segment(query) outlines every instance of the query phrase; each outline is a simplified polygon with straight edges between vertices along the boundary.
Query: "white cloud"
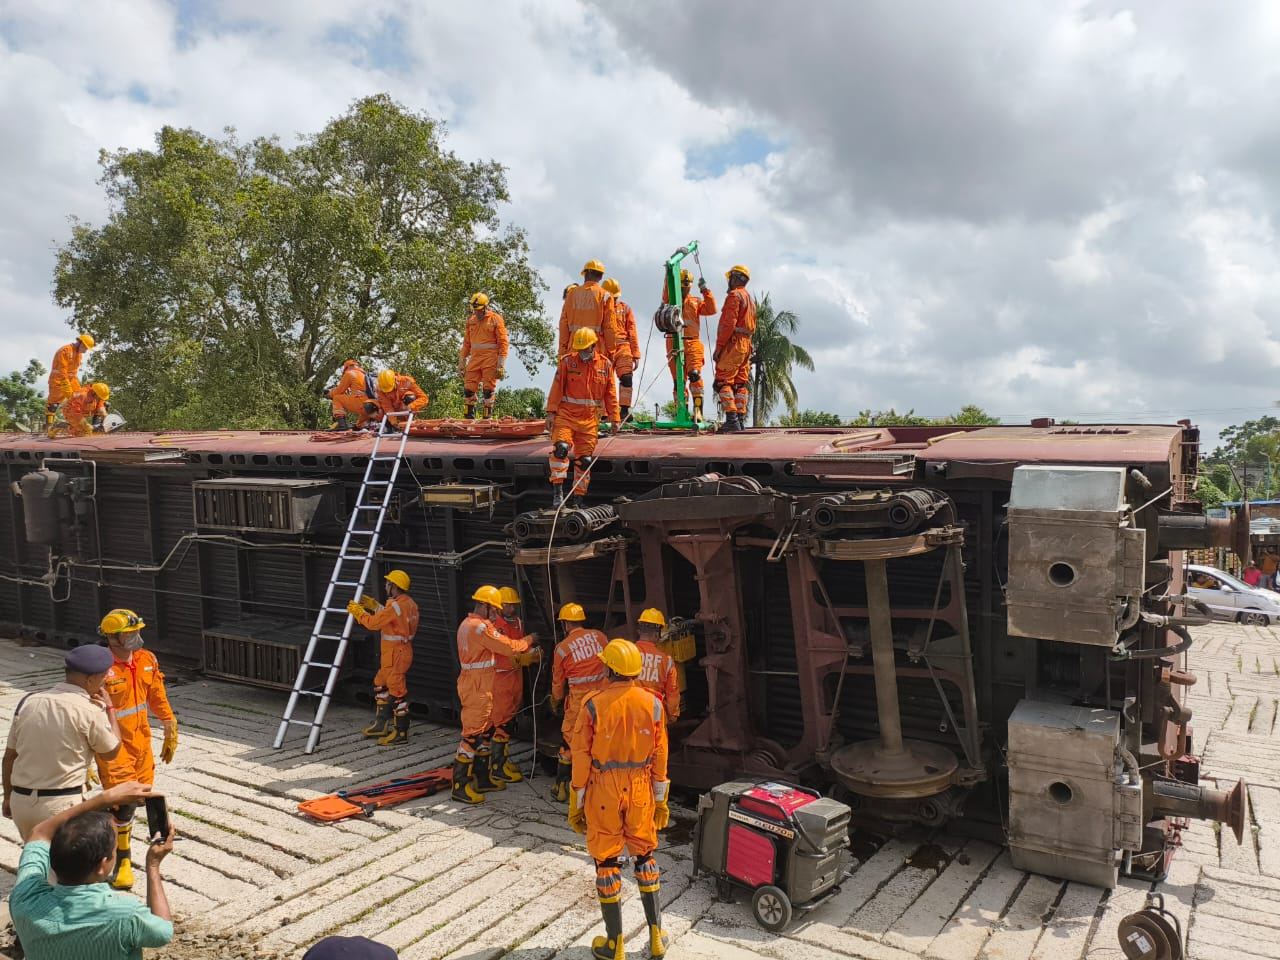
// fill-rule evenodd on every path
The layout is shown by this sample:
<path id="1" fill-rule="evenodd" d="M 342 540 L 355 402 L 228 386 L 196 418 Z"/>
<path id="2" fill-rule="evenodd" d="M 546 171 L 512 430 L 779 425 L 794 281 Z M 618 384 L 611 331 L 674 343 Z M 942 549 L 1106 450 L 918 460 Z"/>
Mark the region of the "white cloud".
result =
<path id="1" fill-rule="evenodd" d="M 1267 384 L 1280 357 L 1280 257 L 1270 213 L 1280 200 L 1280 135 L 1269 78 L 1280 47 L 1280 14 L 1267 4 L 1241 5 L 1230 16 L 1205 4 L 940 4 L 930 11 L 899 5 L 811 4 L 800 18 L 787 5 L 743 0 L 732 18 L 705 0 L 658 1 L 634 10 L 562 0 L 491 3 L 479 25 L 473 7 L 338 0 L 85 4 L 0 4 L 0 332 L 11 367 L 51 352 L 68 334 L 48 295 L 55 247 L 68 237 L 68 215 L 99 221 L 106 212 L 95 165 L 99 148 L 146 147 L 162 123 L 250 135 L 314 132 L 357 97 L 380 90 L 447 121 L 450 147 L 467 158 L 496 158 L 508 166 L 512 201 L 504 216 L 526 228 L 555 313 L 561 288 L 590 256 L 604 259 L 644 324 L 654 311 L 662 260 L 688 238 L 700 239 L 708 278 L 719 291 L 727 264 L 750 263 L 757 288 L 798 314 L 818 371 L 798 377 L 802 404 L 845 412 L 890 406 L 938 415 L 974 401 L 1001 415 L 1120 416 L 1201 410 L 1208 429 L 1266 412 L 1276 391 Z M 644 371 L 651 400 L 668 393 L 656 336 Z M 734 158 L 744 136 L 768 144 L 753 156 L 708 166 L 706 157 Z"/>

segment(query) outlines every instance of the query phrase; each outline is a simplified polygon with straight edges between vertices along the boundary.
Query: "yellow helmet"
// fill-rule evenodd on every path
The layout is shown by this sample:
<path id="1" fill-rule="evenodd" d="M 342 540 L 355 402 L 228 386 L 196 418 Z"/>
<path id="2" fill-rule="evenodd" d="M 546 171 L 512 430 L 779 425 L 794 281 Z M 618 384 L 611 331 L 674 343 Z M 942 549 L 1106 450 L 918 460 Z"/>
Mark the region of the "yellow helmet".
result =
<path id="1" fill-rule="evenodd" d="M 680 281 L 682 285 L 688 284 L 692 284 L 694 280 L 692 273 L 686 269 L 682 269 L 680 273 Z"/>
<path id="2" fill-rule="evenodd" d="M 482 292 L 477 292 L 472 295 L 469 300 L 469 305 L 473 308 L 487 306 L 489 302 L 488 296 Z"/>
<path id="3" fill-rule="evenodd" d="M 95 346 L 95 341 L 92 335 L 85 333 L 77 335 L 77 341 L 86 349 L 93 349 Z"/>
<path id="4" fill-rule="evenodd" d="M 513 587 L 507 586 L 503 586 L 498 590 L 503 604 L 519 604 L 521 601 L 518 593 Z"/>
<path id="5" fill-rule="evenodd" d="M 750 280 L 750 270 L 744 265 L 738 264 L 731 267 L 725 274 L 726 280 L 734 273 L 741 273 L 746 279 Z"/>
<path id="6" fill-rule="evenodd" d="M 605 279 L 601 285 L 604 290 L 613 296 L 620 296 L 620 285 L 615 278 L 610 277 Z"/>
<path id="7" fill-rule="evenodd" d="M 610 670 L 619 675 L 626 677 L 636 677 L 641 673 L 643 665 L 643 655 L 633 642 L 623 639 L 612 639 L 598 657 Z"/>
<path id="8" fill-rule="evenodd" d="M 656 608 L 647 608 L 641 614 L 638 619 L 638 623 L 653 625 L 664 629 L 667 625 L 666 619 L 662 612 Z"/>
<path id="9" fill-rule="evenodd" d="M 380 392 L 387 393 L 394 389 L 397 381 L 397 375 L 394 370 L 384 369 L 378 374 L 377 381 L 377 387 Z"/>
<path id="10" fill-rule="evenodd" d="M 405 571 L 397 569 L 388 573 L 384 578 L 384 580 L 395 585 L 402 590 L 408 591 L 410 587 L 410 579 Z"/>
<path id="11" fill-rule="evenodd" d="M 493 607 L 501 607 L 503 602 L 500 593 L 497 588 L 490 585 L 482 585 L 472 594 L 472 599 Z"/>
<path id="12" fill-rule="evenodd" d="M 585 622 L 586 618 L 584 609 L 581 605 L 575 602 L 565 603 L 560 609 L 558 619 L 562 621 L 573 622 Z"/>
<path id="13" fill-rule="evenodd" d="M 584 275 L 589 272 L 597 272 L 602 274 L 606 271 L 603 263 L 595 258 L 586 262 L 581 271 Z"/>
<path id="14" fill-rule="evenodd" d="M 111 392 L 107 384 L 100 382 L 96 382 L 91 385 L 92 392 L 100 401 L 105 402 L 109 399 Z"/>
<path id="15" fill-rule="evenodd" d="M 575 331 L 571 339 L 571 347 L 573 351 L 580 351 L 585 350 L 593 346 L 597 343 L 598 337 L 595 331 L 589 328 L 583 327 Z"/>
<path id="16" fill-rule="evenodd" d="M 99 633 L 104 636 L 109 636 L 141 630 L 146 626 L 138 614 L 131 610 L 124 608 L 118 608 L 110 611 L 102 618 L 99 628 Z"/>

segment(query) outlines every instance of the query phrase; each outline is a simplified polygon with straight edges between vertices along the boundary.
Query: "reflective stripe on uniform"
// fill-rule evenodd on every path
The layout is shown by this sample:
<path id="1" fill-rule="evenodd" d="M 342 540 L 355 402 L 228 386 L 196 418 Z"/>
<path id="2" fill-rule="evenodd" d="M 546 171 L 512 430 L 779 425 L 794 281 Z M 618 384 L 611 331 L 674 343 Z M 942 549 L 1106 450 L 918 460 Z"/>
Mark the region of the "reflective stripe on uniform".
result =
<path id="1" fill-rule="evenodd" d="M 641 769 L 650 766 L 652 758 L 647 758 L 640 761 L 607 761 L 603 763 L 595 759 L 591 760 L 593 769 L 604 772 L 617 769 Z"/>
<path id="2" fill-rule="evenodd" d="M 460 664 L 463 671 L 492 668 L 496 665 L 496 660 L 492 658 L 487 660 L 471 663 Z"/>
<path id="3" fill-rule="evenodd" d="M 145 714 L 147 711 L 147 705 L 144 703 L 140 703 L 130 708 L 116 712 L 117 719 L 121 719 L 135 714 L 140 711 Z"/>
<path id="4" fill-rule="evenodd" d="M 741 327 L 734 327 L 734 334 L 749 334 L 754 333 L 752 329 Z"/>
<path id="5" fill-rule="evenodd" d="M 410 638 L 405 636 L 399 635 L 382 634 L 382 639 L 387 641 L 396 642 L 408 642 Z"/>
<path id="6" fill-rule="evenodd" d="M 605 678 L 604 674 L 581 677 L 568 677 L 566 682 L 570 685 L 577 685 L 581 684 L 601 681 Z"/>
<path id="7" fill-rule="evenodd" d="M 597 407 L 603 405 L 598 401 L 593 399 L 562 396 L 561 403 L 567 403 Z"/>

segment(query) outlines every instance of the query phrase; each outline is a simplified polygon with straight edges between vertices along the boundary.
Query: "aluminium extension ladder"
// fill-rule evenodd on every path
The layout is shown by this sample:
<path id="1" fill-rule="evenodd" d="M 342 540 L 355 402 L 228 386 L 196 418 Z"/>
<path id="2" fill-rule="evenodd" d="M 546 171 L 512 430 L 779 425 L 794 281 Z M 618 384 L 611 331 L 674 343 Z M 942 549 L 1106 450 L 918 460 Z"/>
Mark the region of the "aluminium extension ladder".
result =
<path id="1" fill-rule="evenodd" d="M 318 614 L 274 742 L 274 748 L 281 748 L 291 724 L 309 728 L 305 752 L 310 755 L 315 749 L 345 655 L 354 621 L 345 604 L 335 605 L 334 595 L 349 590 L 352 601 L 360 603 L 373 566 L 388 503 L 398 475 L 414 414 L 407 411 L 387 413 L 381 421 L 339 552 Z M 294 717 L 303 698 L 317 698 L 313 719 L 302 719 Z M 316 659 L 321 646 L 335 641 L 337 645 L 331 662 Z M 387 422 L 404 418 L 402 433 L 386 434 Z M 379 454 L 385 439 L 398 444 L 395 455 Z M 380 464 L 390 464 L 389 474 L 377 479 L 374 474 Z M 322 686 L 308 675 L 312 670 L 326 674 Z M 341 618 L 340 632 L 337 622 Z"/>

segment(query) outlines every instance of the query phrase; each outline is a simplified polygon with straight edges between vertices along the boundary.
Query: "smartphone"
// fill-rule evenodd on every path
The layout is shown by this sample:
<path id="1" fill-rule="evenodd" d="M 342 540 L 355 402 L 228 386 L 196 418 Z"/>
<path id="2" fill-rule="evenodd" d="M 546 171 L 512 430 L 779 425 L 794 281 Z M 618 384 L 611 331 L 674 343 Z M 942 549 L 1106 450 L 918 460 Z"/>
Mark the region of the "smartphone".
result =
<path id="1" fill-rule="evenodd" d="M 147 821 L 149 842 L 153 843 L 162 842 L 168 837 L 170 830 L 170 823 L 164 796 L 149 796 L 145 798 L 146 817 Z"/>

